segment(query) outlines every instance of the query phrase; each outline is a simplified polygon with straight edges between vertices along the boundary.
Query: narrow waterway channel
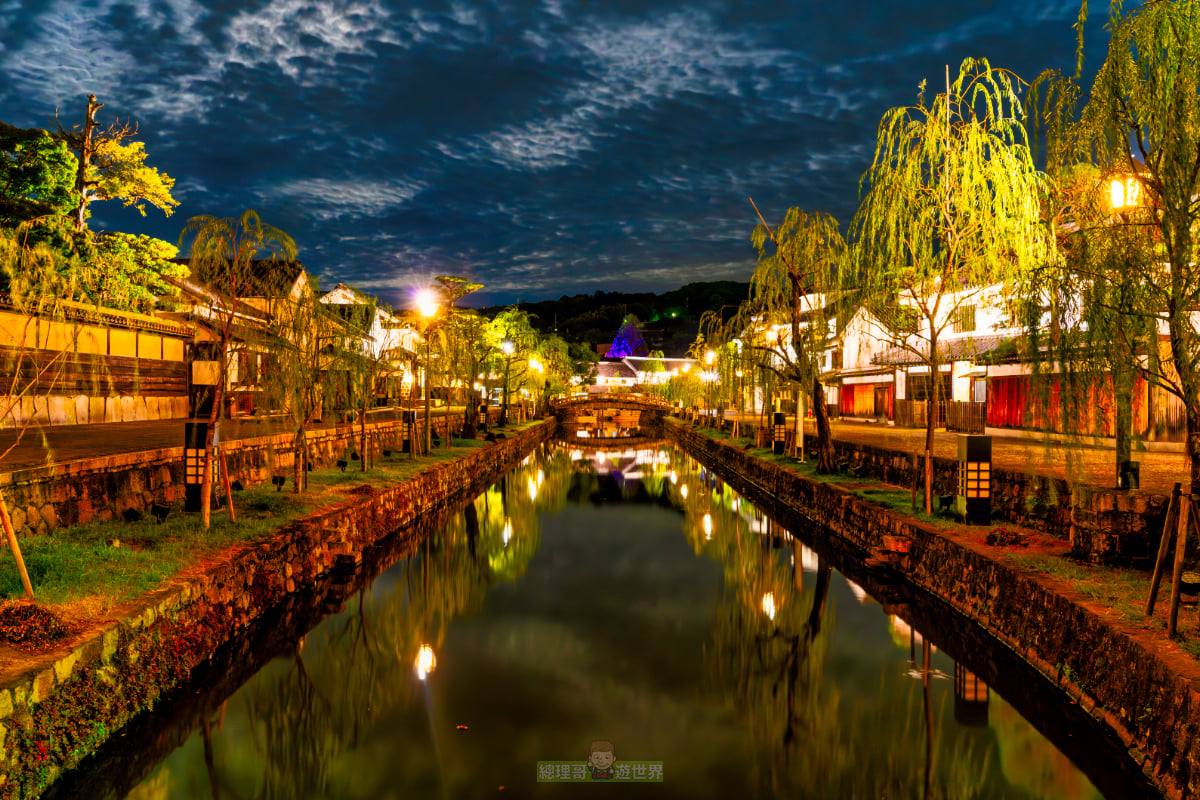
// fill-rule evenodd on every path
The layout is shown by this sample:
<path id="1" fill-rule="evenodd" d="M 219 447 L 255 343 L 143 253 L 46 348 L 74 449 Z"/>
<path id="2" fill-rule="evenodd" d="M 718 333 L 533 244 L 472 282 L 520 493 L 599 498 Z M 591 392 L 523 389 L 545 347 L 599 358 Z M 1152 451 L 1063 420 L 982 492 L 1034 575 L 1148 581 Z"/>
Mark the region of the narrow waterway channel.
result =
<path id="1" fill-rule="evenodd" d="M 548 445 L 466 507 L 437 520 L 415 550 L 371 552 L 358 573 L 335 576 L 311 595 L 294 598 L 195 673 L 191 684 L 133 723 L 47 793 L 53 798 L 401 798 L 576 797 L 595 742 L 613 746 L 611 796 L 847 798 L 1154 798 L 1131 763 L 1091 720 L 1013 654 L 937 601 L 884 580 L 765 514 L 670 445 L 647 445 L 616 453 Z M 607 766 L 603 744 L 589 766 Z"/>

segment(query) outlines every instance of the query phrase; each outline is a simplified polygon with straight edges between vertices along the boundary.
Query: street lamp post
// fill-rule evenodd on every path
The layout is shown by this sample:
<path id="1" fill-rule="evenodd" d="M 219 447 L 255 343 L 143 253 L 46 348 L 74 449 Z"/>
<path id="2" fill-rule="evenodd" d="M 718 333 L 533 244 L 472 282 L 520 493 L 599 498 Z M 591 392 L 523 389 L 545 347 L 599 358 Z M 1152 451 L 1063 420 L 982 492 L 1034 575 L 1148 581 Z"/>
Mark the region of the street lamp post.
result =
<path id="1" fill-rule="evenodd" d="M 712 366 L 718 355 L 712 350 L 708 350 L 705 355 L 705 359 L 708 385 L 707 398 L 707 403 L 708 407 L 707 412 L 710 427 L 716 427 L 716 422 L 714 413 L 715 397 L 715 388 L 713 384 L 715 377 L 712 372 Z"/>
<path id="2" fill-rule="evenodd" d="M 1132 368 L 1118 357 L 1113 364 L 1114 419 L 1116 475 L 1117 489 L 1136 489 L 1139 482 L 1137 465 L 1132 459 Z M 1136 177 L 1122 176 L 1111 179 L 1109 187 L 1110 203 L 1113 210 L 1125 218 L 1130 210 L 1139 207 L 1141 198 L 1141 185 Z M 1133 360 L 1133 353 L 1128 353 L 1129 359 Z"/>
<path id="3" fill-rule="evenodd" d="M 425 347 L 424 407 L 426 455 L 432 451 L 431 412 L 431 396 L 430 389 L 431 367 L 431 360 L 429 338 L 438 309 L 438 304 L 436 298 L 431 290 L 426 289 L 418 293 L 417 301 L 419 314 L 427 321 L 424 330 Z"/>
<path id="4" fill-rule="evenodd" d="M 507 426 L 508 422 L 509 400 L 509 390 L 510 370 L 513 353 L 515 352 L 515 344 L 510 340 L 506 339 L 501 342 L 500 347 L 501 351 L 505 356 L 505 368 L 503 397 L 501 419 L 501 426 Z"/>

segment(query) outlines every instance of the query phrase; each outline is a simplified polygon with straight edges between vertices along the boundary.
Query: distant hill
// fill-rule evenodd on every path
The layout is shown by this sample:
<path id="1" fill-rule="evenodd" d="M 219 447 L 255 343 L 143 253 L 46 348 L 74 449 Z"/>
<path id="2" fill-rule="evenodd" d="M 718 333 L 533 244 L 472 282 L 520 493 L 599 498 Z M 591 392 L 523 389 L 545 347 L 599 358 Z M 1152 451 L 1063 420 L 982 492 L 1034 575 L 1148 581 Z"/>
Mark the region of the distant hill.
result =
<path id="1" fill-rule="evenodd" d="M 730 281 L 690 283 L 678 289 L 658 294 L 652 293 L 597 292 L 567 296 L 554 300 L 518 304 L 518 307 L 534 316 L 533 324 L 541 332 L 555 332 L 570 342 L 592 346 L 613 341 L 626 314 L 634 314 L 642 324 L 644 338 L 649 349 L 662 349 L 667 356 L 683 356 L 698 334 L 700 317 L 705 311 L 725 308 L 730 315 L 748 296 L 749 283 Z M 502 305 L 481 309 L 482 313 L 491 316 L 502 310 Z"/>

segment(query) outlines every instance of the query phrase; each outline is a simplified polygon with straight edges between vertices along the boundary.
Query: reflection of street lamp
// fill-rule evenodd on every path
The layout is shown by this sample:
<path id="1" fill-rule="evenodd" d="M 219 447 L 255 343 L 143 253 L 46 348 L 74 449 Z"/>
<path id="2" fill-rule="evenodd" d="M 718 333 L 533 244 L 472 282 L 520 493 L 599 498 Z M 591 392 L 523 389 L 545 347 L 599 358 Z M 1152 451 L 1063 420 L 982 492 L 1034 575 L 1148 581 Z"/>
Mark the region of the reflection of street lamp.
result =
<path id="1" fill-rule="evenodd" d="M 427 644 L 422 644 L 419 650 L 418 655 L 415 661 L 415 668 L 419 679 L 424 681 L 427 675 L 436 668 L 436 659 L 431 646 Z"/>
<path id="2" fill-rule="evenodd" d="M 512 524 L 510 519 L 506 519 L 502 534 L 503 542 L 506 547 L 512 536 Z"/>
<path id="3" fill-rule="evenodd" d="M 713 525 L 711 515 L 706 513 L 702 520 L 702 525 L 705 535 L 706 540 L 711 540 Z"/>
<path id="4" fill-rule="evenodd" d="M 425 350 L 425 385 L 424 389 L 425 399 L 426 454 L 430 453 L 432 449 L 430 398 L 431 359 L 430 352 L 429 335 L 432 329 L 432 323 L 438 312 L 438 305 L 437 298 L 431 290 L 423 289 L 417 293 L 417 305 L 419 313 L 427 321 L 424 328 Z"/>
<path id="5" fill-rule="evenodd" d="M 501 421 L 502 426 L 508 425 L 509 389 L 510 370 L 512 358 L 515 351 L 515 344 L 510 340 L 506 339 L 501 342 L 500 347 L 501 352 L 505 355 L 505 367 L 504 388 Z"/>

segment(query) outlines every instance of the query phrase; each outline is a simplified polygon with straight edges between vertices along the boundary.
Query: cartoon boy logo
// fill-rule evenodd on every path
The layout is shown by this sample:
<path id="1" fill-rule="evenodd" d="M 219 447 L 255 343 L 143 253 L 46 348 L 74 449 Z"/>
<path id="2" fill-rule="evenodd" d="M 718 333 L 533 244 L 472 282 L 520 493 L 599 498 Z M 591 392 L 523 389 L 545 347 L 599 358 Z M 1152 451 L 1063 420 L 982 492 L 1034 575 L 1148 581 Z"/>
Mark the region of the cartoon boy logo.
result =
<path id="1" fill-rule="evenodd" d="M 615 775 L 613 765 L 616 759 L 612 743 L 607 741 L 593 741 L 590 747 L 587 767 L 593 780 L 604 780 L 613 779 Z"/>

